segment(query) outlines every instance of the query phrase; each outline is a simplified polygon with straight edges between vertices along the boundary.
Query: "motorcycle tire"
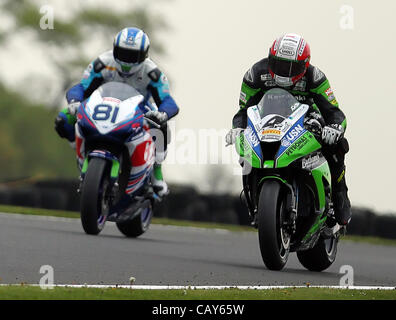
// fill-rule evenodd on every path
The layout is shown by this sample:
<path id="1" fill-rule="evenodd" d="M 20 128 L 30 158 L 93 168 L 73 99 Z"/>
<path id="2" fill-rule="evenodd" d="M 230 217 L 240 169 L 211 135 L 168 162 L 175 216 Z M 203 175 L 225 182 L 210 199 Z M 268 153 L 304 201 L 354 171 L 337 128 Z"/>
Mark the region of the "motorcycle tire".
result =
<path id="1" fill-rule="evenodd" d="M 279 182 L 271 180 L 272 181 L 265 181 L 262 186 L 259 198 L 258 209 L 258 232 L 260 252 L 264 263 L 267 268 L 271 270 L 281 270 L 287 262 L 290 249 L 290 239 L 281 227 L 282 223 L 282 217 L 285 211 L 285 204 L 286 198 Z"/>
<path id="2" fill-rule="evenodd" d="M 336 258 L 337 249 L 338 241 L 338 237 L 334 237 L 328 238 L 324 238 L 320 237 L 318 241 L 313 248 L 306 250 L 297 252 L 298 259 L 303 266 L 307 269 L 311 271 L 315 271 L 319 272 L 324 270 L 330 267 Z"/>
<path id="3" fill-rule="evenodd" d="M 107 187 L 109 183 L 110 176 L 106 175 L 107 162 L 105 159 L 97 158 L 92 158 L 89 162 L 88 169 L 85 175 L 81 190 L 81 222 L 84 230 L 87 234 L 96 235 L 100 233 L 104 227 L 108 213 L 109 206 L 108 201 L 106 198 Z"/>
<path id="4" fill-rule="evenodd" d="M 127 237 L 131 237 L 135 238 L 141 235 L 147 231 L 149 227 L 153 213 L 153 209 L 151 203 L 146 207 L 141 209 L 141 213 L 140 213 L 134 218 L 130 220 L 124 221 L 116 222 L 116 225 L 120 232 Z"/>

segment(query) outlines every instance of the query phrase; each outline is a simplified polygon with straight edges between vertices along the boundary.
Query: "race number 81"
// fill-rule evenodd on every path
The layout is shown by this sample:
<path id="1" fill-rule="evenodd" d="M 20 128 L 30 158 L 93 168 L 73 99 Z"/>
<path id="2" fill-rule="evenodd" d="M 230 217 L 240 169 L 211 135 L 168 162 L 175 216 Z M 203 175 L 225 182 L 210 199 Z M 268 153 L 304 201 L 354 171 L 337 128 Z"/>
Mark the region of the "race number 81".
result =
<path id="1" fill-rule="evenodd" d="M 113 107 L 109 105 L 102 104 L 98 104 L 100 105 L 95 106 L 94 111 L 92 116 L 93 120 L 98 121 L 105 121 L 109 119 L 111 116 L 111 121 L 113 124 L 116 120 L 118 114 L 119 108 L 120 107 L 115 107 L 113 112 Z"/>

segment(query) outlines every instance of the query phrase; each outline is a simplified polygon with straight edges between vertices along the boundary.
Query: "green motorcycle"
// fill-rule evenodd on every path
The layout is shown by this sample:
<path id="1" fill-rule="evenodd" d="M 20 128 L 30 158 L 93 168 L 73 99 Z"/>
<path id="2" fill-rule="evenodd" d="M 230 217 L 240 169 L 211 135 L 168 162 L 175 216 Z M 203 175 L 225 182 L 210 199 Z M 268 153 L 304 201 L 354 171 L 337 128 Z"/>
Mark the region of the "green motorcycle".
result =
<path id="1" fill-rule="evenodd" d="M 321 115 L 312 107 L 298 102 L 296 98 L 285 90 L 277 88 L 268 91 L 257 105 L 249 107 L 247 111 L 247 127 L 236 140 L 235 147 L 240 156 L 243 172 L 243 195 L 254 225 L 258 230 L 259 243 L 262 259 L 267 268 L 273 270 L 281 270 L 287 262 L 290 252 L 296 252 L 300 263 L 310 271 L 321 271 L 326 269 L 335 261 L 339 237 L 343 232 L 343 228 L 335 223 L 331 197 L 332 190 L 330 169 L 327 161 L 321 151 L 321 133 L 324 121 Z"/>

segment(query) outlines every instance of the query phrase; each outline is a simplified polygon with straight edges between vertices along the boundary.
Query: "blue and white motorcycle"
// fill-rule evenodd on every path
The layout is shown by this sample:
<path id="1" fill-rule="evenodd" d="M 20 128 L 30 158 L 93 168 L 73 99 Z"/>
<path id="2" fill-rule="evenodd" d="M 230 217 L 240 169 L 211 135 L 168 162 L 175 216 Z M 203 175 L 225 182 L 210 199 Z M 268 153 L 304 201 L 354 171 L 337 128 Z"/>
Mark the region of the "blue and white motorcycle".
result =
<path id="1" fill-rule="evenodd" d="M 128 237 L 137 237 L 144 233 L 149 227 L 153 213 L 153 208 L 156 201 L 161 199 L 153 192 L 150 179 L 153 168 L 155 152 L 155 145 L 149 130 L 148 120 L 154 127 L 159 125 L 144 117 L 144 112 L 147 107 L 143 96 L 136 90 L 130 86 L 119 82 L 110 82 L 101 86 L 86 100 L 80 104 L 77 114 L 76 133 L 76 151 L 81 174 L 80 178 L 81 182 L 79 191 L 81 195 L 81 220 L 84 231 L 88 234 L 96 235 L 100 233 L 107 221 L 114 221 L 121 232 Z"/>

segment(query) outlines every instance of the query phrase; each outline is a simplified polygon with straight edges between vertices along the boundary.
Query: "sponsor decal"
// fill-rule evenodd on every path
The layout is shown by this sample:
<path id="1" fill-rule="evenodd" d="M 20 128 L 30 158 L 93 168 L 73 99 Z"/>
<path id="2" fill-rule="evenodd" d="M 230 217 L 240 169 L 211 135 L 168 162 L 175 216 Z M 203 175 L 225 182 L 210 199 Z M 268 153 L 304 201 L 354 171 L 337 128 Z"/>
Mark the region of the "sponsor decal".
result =
<path id="1" fill-rule="evenodd" d="M 328 88 L 325 92 L 328 98 L 328 101 L 331 101 L 335 99 L 335 98 L 332 88 Z"/>
<path id="2" fill-rule="evenodd" d="M 313 155 L 315 156 L 311 156 L 302 159 L 302 168 L 305 169 L 311 168 L 315 166 L 319 161 L 320 160 L 320 156 L 318 155 Z"/>
<path id="3" fill-rule="evenodd" d="M 128 45 L 135 45 L 135 40 L 133 36 L 131 35 L 129 35 L 125 41 L 124 43 Z"/>
<path id="4" fill-rule="evenodd" d="M 270 134 L 275 135 L 280 135 L 281 133 L 281 131 L 276 129 L 267 129 L 262 131 L 262 135 Z"/>
<path id="5" fill-rule="evenodd" d="M 306 41 L 304 40 L 303 40 L 298 53 L 299 56 L 302 56 L 303 53 L 306 45 Z"/>
<path id="6" fill-rule="evenodd" d="M 298 137 L 299 137 L 304 130 L 304 129 L 301 124 L 299 124 L 294 127 L 294 128 L 289 131 L 285 137 L 288 141 L 293 142 Z"/>
<path id="7" fill-rule="evenodd" d="M 265 81 L 264 85 L 268 87 L 276 86 L 276 84 L 274 80 L 267 80 L 269 81 Z"/>
<path id="8" fill-rule="evenodd" d="M 294 48 L 289 47 L 285 46 L 284 46 L 279 50 L 280 54 L 288 56 L 294 56 L 295 54 Z"/>
<path id="9" fill-rule="evenodd" d="M 255 133 L 250 126 L 245 130 L 245 135 L 249 141 L 252 145 L 254 147 L 256 147 L 260 142 L 257 137 Z"/>
<path id="10" fill-rule="evenodd" d="M 285 138 L 284 137 L 281 141 L 281 145 L 284 147 L 289 147 L 291 144 L 292 143 Z"/>
<path id="11" fill-rule="evenodd" d="M 291 106 L 291 110 L 293 111 L 298 108 L 301 104 L 297 102 L 298 103 L 296 103 Z"/>
<path id="12" fill-rule="evenodd" d="M 306 97 L 301 95 L 296 95 L 293 97 L 297 98 L 295 99 L 301 102 L 305 101 L 306 99 Z"/>
<path id="13" fill-rule="evenodd" d="M 260 77 L 262 81 L 272 80 L 272 76 L 269 74 L 262 74 Z"/>
<path id="14" fill-rule="evenodd" d="M 109 97 L 105 97 L 104 96 L 103 101 L 107 101 L 112 102 L 119 103 L 122 101 L 116 98 Z"/>
<path id="15" fill-rule="evenodd" d="M 292 43 L 298 44 L 298 41 L 291 38 L 284 38 L 283 41 L 288 42 L 294 42 Z"/>
<path id="16" fill-rule="evenodd" d="M 247 101 L 246 97 L 246 93 L 245 93 L 241 91 L 240 94 L 240 100 L 244 103 L 248 102 Z"/>
<path id="17" fill-rule="evenodd" d="M 286 154 L 288 156 L 289 156 L 294 152 L 297 150 L 301 150 L 307 143 L 309 141 L 307 137 L 303 136 L 299 139 L 287 149 Z"/>

